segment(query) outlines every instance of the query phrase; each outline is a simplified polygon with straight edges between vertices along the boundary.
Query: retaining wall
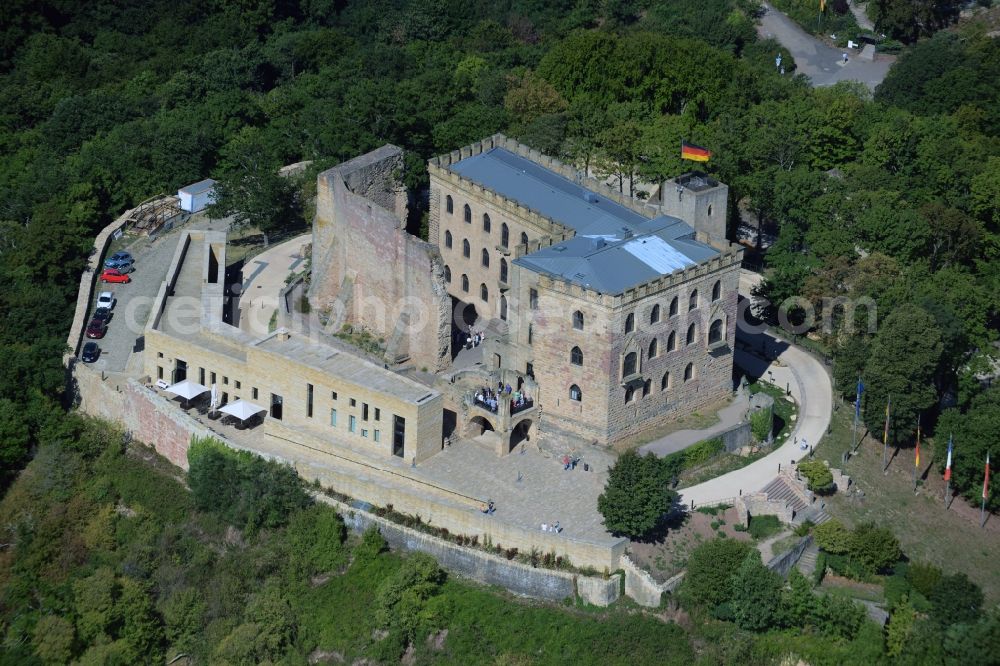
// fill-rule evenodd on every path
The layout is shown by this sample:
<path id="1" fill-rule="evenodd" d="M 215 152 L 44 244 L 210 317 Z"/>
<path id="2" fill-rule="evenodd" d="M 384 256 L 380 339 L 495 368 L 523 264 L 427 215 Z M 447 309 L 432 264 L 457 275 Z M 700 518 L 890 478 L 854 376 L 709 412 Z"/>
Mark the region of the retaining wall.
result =
<path id="1" fill-rule="evenodd" d="M 809 535 L 804 537 L 789 551 L 773 557 L 766 565 L 769 569 L 778 573 L 783 577 L 787 577 L 789 573 L 801 557 L 803 553 L 813 542 L 813 537 Z"/>
<path id="2" fill-rule="evenodd" d="M 559 601 L 579 595 L 586 603 L 606 607 L 618 599 L 620 592 L 620 574 L 612 574 L 608 579 L 534 567 L 518 562 L 510 561 L 483 551 L 457 545 L 438 537 L 397 524 L 388 519 L 349 505 L 321 494 L 315 494 L 316 499 L 336 508 L 350 529 L 360 533 L 372 526 L 376 526 L 392 548 L 426 553 L 434 557 L 444 569 L 486 584 L 501 586 L 519 595 L 555 601 Z"/>
<path id="3" fill-rule="evenodd" d="M 650 574 L 634 563 L 627 555 L 623 555 L 620 560 L 621 568 L 625 573 L 625 591 L 626 595 L 640 605 L 647 607 L 659 607 L 664 593 L 673 593 L 680 586 L 686 572 L 681 572 L 662 583 L 657 583 Z"/>

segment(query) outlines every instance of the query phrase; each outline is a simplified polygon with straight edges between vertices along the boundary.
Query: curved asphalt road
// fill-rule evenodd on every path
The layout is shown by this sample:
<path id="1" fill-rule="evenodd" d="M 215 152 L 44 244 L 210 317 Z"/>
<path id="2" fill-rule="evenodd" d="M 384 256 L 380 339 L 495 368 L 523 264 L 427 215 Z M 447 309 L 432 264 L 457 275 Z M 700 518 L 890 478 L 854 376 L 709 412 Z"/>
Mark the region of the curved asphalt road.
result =
<path id="1" fill-rule="evenodd" d="M 797 66 L 797 72 L 806 75 L 815 87 L 829 86 L 841 81 L 858 81 L 864 84 L 873 91 L 884 79 L 895 59 L 891 56 L 877 55 L 874 61 L 861 59 L 857 50 L 850 51 L 847 64 L 843 62 L 843 50 L 836 49 L 808 34 L 792 20 L 768 4 L 763 3 L 765 12 L 758 21 L 758 35 L 764 38 L 773 38 L 783 45 L 793 57 Z"/>

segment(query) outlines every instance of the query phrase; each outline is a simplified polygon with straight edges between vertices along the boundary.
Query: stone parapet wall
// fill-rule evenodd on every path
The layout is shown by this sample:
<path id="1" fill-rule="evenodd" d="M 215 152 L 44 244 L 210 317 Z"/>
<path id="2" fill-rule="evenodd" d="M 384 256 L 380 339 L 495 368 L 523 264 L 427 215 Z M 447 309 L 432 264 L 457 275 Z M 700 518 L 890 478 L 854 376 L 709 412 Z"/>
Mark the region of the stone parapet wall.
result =
<path id="1" fill-rule="evenodd" d="M 791 550 L 773 557 L 766 565 L 770 569 L 786 578 L 791 570 L 798 562 L 805 550 L 811 546 L 813 542 L 813 538 L 810 534 L 800 540 Z"/>
<path id="2" fill-rule="evenodd" d="M 608 606 L 620 597 L 620 574 L 612 574 L 607 578 L 577 574 L 562 571 L 532 567 L 524 563 L 511 561 L 484 551 L 460 546 L 441 538 L 400 525 L 370 512 L 349 505 L 321 494 L 315 494 L 316 499 L 336 508 L 352 531 L 362 532 L 374 525 L 393 549 L 423 552 L 433 556 L 444 569 L 489 585 L 498 585 L 520 595 L 553 601 L 561 601 L 578 595 L 583 601 L 598 606 Z"/>
<path id="3" fill-rule="evenodd" d="M 634 563 L 628 555 L 623 555 L 620 567 L 625 572 L 625 594 L 641 606 L 655 608 L 660 606 L 664 593 L 672 593 L 676 591 L 683 581 L 685 572 L 680 572 L 662 583 L 657 583 L 648 572 L 642 569 Z"/>
<path id="4" fill-rule="evenodd" d="M 773 515 L 778 517 L 782 523 L 790 524 L 794 518 L 795 513 L 792 507 L 785 500 L 769 500 L 767 494 L 762 492 L 744 494 L 736 499 L 735 506 L 740 524 L 747 528 L 751 516 L 766 515 Z"/>

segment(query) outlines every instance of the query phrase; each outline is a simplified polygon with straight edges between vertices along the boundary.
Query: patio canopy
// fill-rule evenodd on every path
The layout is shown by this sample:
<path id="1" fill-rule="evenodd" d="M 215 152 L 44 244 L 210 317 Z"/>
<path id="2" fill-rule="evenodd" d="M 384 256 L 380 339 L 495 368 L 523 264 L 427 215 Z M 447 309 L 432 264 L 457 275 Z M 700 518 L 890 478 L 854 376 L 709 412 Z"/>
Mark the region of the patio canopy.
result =
<path id="1" fill-rule="evenodd" d="M 241 420 L 245 420 L 258 413 L 266 411 L 264 407 L 245 401 L 241 399 L 222 407 L 220 411 L 224 413 L 235 417 Z"/>
<path id="2" fill-rule="evenodd" d="M 185 379 L 168 387 L 165 391 L 179 396 L 186 400 L 190 400 L 209 390 L 208 387 L 202 385 Z"/>

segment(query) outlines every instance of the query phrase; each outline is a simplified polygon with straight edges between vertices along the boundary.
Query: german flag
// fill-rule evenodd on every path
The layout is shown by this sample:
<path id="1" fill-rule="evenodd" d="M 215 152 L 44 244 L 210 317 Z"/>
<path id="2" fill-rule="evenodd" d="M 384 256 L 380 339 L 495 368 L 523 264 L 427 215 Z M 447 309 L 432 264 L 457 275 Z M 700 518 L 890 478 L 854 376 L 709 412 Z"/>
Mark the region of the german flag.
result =
<path id="1" fill-rule="evenodd" d="M 688 143 L 682 140 L 681 153 L 681 158 L 683 159 L 701 162 L 707 162 L 711 156 L 712 152 L 703 147 Z"/>

